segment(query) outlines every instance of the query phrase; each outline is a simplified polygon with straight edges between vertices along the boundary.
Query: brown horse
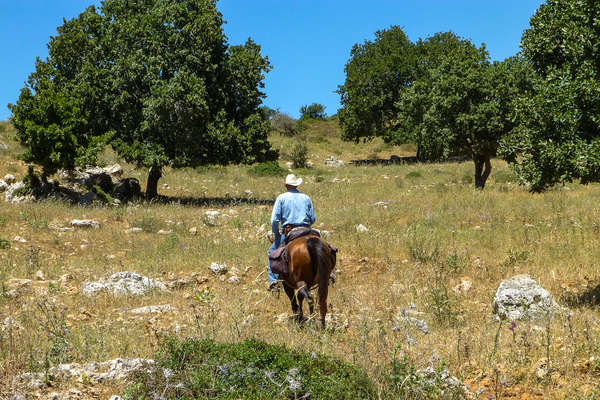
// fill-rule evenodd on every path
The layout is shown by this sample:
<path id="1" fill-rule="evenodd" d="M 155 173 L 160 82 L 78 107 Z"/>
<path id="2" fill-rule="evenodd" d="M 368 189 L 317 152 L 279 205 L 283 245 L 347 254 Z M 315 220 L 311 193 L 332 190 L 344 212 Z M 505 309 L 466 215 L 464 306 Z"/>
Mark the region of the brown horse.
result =
<path id="1" fill-rule="evenodd" d="M 305 298 L 309 305 L 310 315 L 314 313 L 314 302 L 310 292 L 313 287 L 318 285 L 319 304 L 322 327 L 325 328 L 325 318 L 327 311 L 327 301 L 329 276 L 335 265 L 335 259 L 329 246 L 326 242 L 316 235 L 307 235 L 295 239 L 288 245 L 289 273 L 283 279 L 283 287 L 291 302 L 292 310 L 298 322 L 303 322 L 302 302 Z"/>

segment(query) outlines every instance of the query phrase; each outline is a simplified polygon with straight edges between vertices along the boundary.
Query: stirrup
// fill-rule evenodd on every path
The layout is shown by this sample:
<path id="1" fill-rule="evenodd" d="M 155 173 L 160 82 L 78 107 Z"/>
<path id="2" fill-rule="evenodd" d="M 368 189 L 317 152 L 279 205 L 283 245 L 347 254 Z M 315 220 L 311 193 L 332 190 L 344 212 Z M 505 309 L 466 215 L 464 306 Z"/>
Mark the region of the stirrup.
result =
<path id="1" fill-rule="evenodd" d="M 271 283 L 268 288 L 268 291 L 271 292 L 275 293 L 279 293 L 280 291 L 279 283 L 277 281 L 272 283 Z"/>

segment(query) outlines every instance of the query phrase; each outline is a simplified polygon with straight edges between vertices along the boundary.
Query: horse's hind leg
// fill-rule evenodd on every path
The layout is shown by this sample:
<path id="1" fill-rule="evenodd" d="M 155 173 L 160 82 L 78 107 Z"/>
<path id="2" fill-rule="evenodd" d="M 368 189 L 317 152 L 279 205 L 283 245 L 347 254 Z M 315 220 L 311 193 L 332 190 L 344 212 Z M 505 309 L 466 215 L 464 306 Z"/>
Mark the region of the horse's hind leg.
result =
<path id="1" fill-rule="evenodd" d="M 310 315 L 314 314 L 314 301 L 306 285 L 299 289 L 299 293 L 301 293 L 303 297 L 307 299 L 309 306 Z"/>
<path id="2" fill-rule="evenodd" d="M 292 308 L 293 313 L 296 319 L 297 320 L 298 320 L 298 316 L 299 306 L 293 289 L 284 284 L 284 289 L 286 293 L 286 294 L 290 300 Z M 300 309 L 300 316 L 301 314 L 301 307 Z"/>

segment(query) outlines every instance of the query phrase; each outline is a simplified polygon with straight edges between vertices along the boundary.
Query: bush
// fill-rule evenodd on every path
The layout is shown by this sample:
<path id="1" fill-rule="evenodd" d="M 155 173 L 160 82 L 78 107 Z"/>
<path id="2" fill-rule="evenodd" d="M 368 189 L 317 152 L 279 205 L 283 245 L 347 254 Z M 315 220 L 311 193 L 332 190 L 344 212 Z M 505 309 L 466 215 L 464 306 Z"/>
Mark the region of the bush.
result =
<path id="1" fill-rule="evenodd" d="M 306 168 L 308 159 L 308 147 L 303 143 L 297 143 L 292 150 L 291 157 L 292 164 L 293 168 Z"/>
<path id="2" fill-rule="evenodd" d="M 0 249 L 10 249 L 11 247 L 11 242 L 3 238 L 0 238 Z"/>
<path id="3" fill-rule="evenodd" d="M 301 120 L 306 119 L 314 119 L 325 120 L 327 116 L 325 112 L 325 106 L 318 103 L 314 103 L 310 105 L 304 105 L 300 107 Z"/>
<path id="4" fill-rule="evenodd" d="M 101 201 L 105 203 L 112 204 L 115 202 L 113 197 L 111 196 L 107 193 L 98 185 L 94 185 L 92 188 L 92 192 L 93 192 L 99 197 Z"/>
<path id="5" fill-rule="evenodd" d="M 250 168 L 248 171 L 251 175 L 258 176 L 284 176 L 287 171 L 280 167 L 276 161 L 269 161 L 262 163 L 258 164 Z"/>
<path id="6" fill-rule="evenodd" d="M 126 390 L 126 398 L 131 399 L 153 398 L 155 394 L 160 394 L 162 398 L 194 399 L 201 398 L 224 399 L 280 399 L 309 398 L 313 400 L 322 399 L 372 399 L 377 398 L 375 386 L 364 371 L 355 366 L 324 355 L 317 355 L 288 349 L 283 346 L 270 345 L 256 339 L 251 339 L 238 343 L 217 343 L 212 340 L 187 339 L 180 341 L 168 337 L 162 344 L 156 359 L 160 369 L 151 374 L 139 374 L 135 379 L 135 383 Z M 167 382 L 161 369 L 170 369 L 173 374 Z"/>
<path id="7" fill-rule="evenodd" d="M 383 381 L 384 389 L 381 398 L 386 399 L 423 400 L 434 399 L 438 400 L 443 399 L 451 400 L 456 399 L 465 399 L 465 394 L 462 388 L 449 385 L 444 382 L 445 371 L 442 363 L 436 370 L 431 369 L 426 373 L 420 373 L 416 371 L 414 367 L 405 357 L 398 359 L 394 358 L 384 375 Z"/>
<path id="8" fill-rule="evenodd" d="M 275 130 L 287 137 L 292 137 L 296 135 L 298 131 L 297 121 L 291 117 L 287 114 L 279 112 L 274 115 L 271 120 L 271 127 Z"/>
<path id="9" fill-rule="evenodd" d="M 423 177 L 423 172 L 420 170 L 416 170 L 408 173 L 405 177 L 408 179 L 412 179 L 419 178 Z"/>
<path id="10" fill-rule="evenodd" d="M 141 218 L 134 222 L 133 226 L 141 228 L 144 232 L 151 233 L 156 233 L 160 229 L 161 225 L 159 221 L 151 215 L 145 215 Z"/>

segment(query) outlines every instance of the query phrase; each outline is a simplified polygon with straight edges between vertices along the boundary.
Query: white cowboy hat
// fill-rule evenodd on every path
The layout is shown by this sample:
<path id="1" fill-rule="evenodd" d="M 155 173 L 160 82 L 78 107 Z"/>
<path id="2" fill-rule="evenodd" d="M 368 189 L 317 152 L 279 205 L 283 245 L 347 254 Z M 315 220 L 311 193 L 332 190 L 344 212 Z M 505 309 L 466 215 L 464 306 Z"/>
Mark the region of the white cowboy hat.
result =
<path id="1" fill-rule="evenodd" d="M 286 177 L 285 184 L 291 186 L 297 187 L 298 186 L 303 182 L 302 178 L 299 178 L 297 177 L 293 174 L 288 174 Z"/>

